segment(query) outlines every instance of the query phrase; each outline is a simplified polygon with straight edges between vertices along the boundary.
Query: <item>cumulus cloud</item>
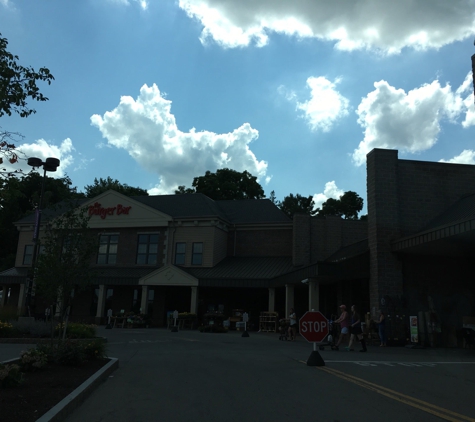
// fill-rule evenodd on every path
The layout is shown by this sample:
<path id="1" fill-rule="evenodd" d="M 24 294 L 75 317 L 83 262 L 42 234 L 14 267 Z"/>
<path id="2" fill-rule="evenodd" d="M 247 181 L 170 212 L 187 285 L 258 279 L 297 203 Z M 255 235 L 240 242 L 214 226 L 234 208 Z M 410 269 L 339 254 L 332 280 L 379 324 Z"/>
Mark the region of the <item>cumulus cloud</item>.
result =
<path id="1" fill-rule="evenodd" d="M 462 153 L 448 160 L 442 159 L 438 161 L 443 162 L 450 163 L 467 164 L 471 164 L 471 165 L 475 164 L 475 151 L 473 150 L 463 150 Z"/>
<path id="2" fill-rule="evenodd" d="M 142 10 L 147 10 L 148 6 L 148 2 L 145 0 L 109 0 L 110 2 L 118 4 L 127 5 L 127 6 L 131 4 L 132 3 L 138 3 Z"/>
<path id="3" fill-rule="evenodd" d="M 178 4 L 190 17 L 199 21 L 203 27 L 200 39 L 203 44 L 211 40 L 226 48 L 243 47 L 251 44 L 261 47 L 267 44 L 271 33 L 277 33 L 304 38 L 311 37 L 335 43 L 336 48 L 343 50 L 374 49 L 390 54 L 400 52 L 405 46 L 417 49 L 439 48 L 443 46 L 474 35 L 475 0 L 454 1 L 440 0 L 404 0 L 392 1 L 370 0 L 337 1 L 319 0 L 179 0 Z"/>
<path id="4" fill-rule="evenodd" d="M 68 167 L 70 167 L 74 160 L 72 154 L 74 147 L 70 138 L 67 138 L 58 146 L 52 144 L 43 139 L 40 139 L 32 143 L 24 143 L 17 146 L 19 161 L 12 165 L 6 160 L 3 162 L 1 167 L 6 169 L 6 172 L 12 172 L 16 170 L 20 170 L 26 173 L 30 172 L 32 169 L 27 163 L 26 157 L 35 157 L 39 158 L 43 161 L 50 157 L 58 158 L 60 161 L 60 165 L 55 172 L 48 173 L 48 176 L 57 178 L 64 177 L 66 174 Z"/>
<path id="5" fill-rule="evenodd" d="M 157 86 L 154 83 L 151 87 L 143 85 L 136 100 L 129 96 L 121 97 L 119 105 L 111 111 L 106 112 L 103 116 L 95 115 L 91 116 L 91 123 L 99 129 L 109 145 L 123 149 L 146 170 L 158 175 L 161 182 L 149 193 L 156 194 L 170 193 L 180 185 L 190 186 L 194 177 L 202 175 L 208 170 L 214 171 L 219 168 L 227 167 L 239 171 L 247 170 L 261 180 L 266 179 L 267 163 L 263 161 L 258 161 L 249 147 L 250 143 L 258 138 L 258 131 L 246 123 L 228 133 L 218 134 L 207 131 L 198 132 L 193 128 L 186 133 L 178 129 L 175 118 L 171 111 L 171 101 L 164 98 Z"/>
<path id="6" fill-rule="evenodd" d="M 343 190 L 339 189 L 334 181 L 330 181 L 325 184 L 324 192 L 313 195 L 313 200 L 315 204 L 315 208 L 321 208 L 323 203 L 327 201 L 329 198 L 338 199 L 344 194 Z"/>
<path id="7" fill-rule="evenodd" d="M 309 77 L 307 80 L 307 86 L 310 90 L 310 99 L 304 102 L 296 102 L 297 110 L 303 112 L 303 117 L 307 122 L 312 131 L 322 130 L 324 132 L 328 132 L 336 121 L 348 114 L 349 101 L 336 90 L 336 86 L 340 80 L 337 79 L 334 83 L 323 77 Z M 292 100 L 296 100 L 296 94 L 287 95 L 287 99 Z"/>
<path id="8" fill-rule="evenodd" d="M 375 90 L 369 93 L 360 103 L 357 110 L 358 122 L 364 130 L 364 138 L 353 153 L 353 159 L 356 165 L 363 165 L 366 160 L 366 154 L 374 148 L 394 148 L 405 152 L 416 153 L 429 149 L 437 142 L 437 138 L 440 131 L 440 123 L 443 118 L 456 124 L 458 118 L 465 112 L 466 116 L 462 124 L 466 127 L 474 123 L 473 114 L 473 101 L 469 104 L 467 93 L 470 89 L 470 85 L 467 81 L 472 77 L 469 73 L 462 85 L 454 92 L 449 84 L 442 87 L 437 79 L 430 84 L 425 84 L 406 93 L 403 89 L 397 89 L 384 80 L 374 83 Z"/>

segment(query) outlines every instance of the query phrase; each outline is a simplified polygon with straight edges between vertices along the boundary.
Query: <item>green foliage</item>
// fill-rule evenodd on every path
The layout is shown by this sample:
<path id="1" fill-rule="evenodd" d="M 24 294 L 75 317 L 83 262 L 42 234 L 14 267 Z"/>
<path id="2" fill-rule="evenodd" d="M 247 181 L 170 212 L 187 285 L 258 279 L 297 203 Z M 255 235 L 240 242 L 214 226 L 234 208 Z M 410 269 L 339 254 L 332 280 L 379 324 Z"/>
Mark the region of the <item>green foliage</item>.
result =
<path id="1" fill-rule="evenodd" d="M 23 217 L 32 212 L 39 202 L 43 176 L 36 172 L 32 172 L 22 178 L 11 177 L 0 179 L 0 238 L 3 240 L 0 243 L 0 271 L 13 267 L 14 265 L 19 233 L 13 223 Z M 70 178 L 66 176 L 58 179 L 51 178 L 47 176 L 45 179 L 45 184 L 43 198 L 43 209 L 50 207 L 64 201 L 70 200 L 81 196 L 73 186 Z"/>
<path id="2" fill-rule="evenodd" d="M 86 208 L 77 208 L 71 207 L 61 215 L 48 221 L 42 243 L 44 249 L 38 260 L 36 268 L 36 287 L 40 295 L 51 303 L 56 303 L 60 316 L 60 322 L 63 321 L 72 302 L 72 289 L 85 289 L 90 285 L 94 272 L 90 264 L 97 251 L 98 245 L 98 238 L 88 227 L 90 216 L 88 216 Z"/>
<path id="3" fill-rule="evenodd" d="M 20 366 L 16 364 L 8 364 L 6 365 L 0 364 L 0 387 L 5 388 L 11 387 L 15 387 L 20 385 L 24 382 L 24 378 L 23 374 L 20 369 Z"/>
<path id="4" fill-rule="evenodd" d="M 356 193 L 351 191 L 347 191 L 338 199 L 329 198 L 326 202 L 323 203 L 321 209 L 317 209 L 318 216 L 335 215 L 340 216 L 346 219 L 350 219 L 354 220 L 358 219 L 358 213 L 362 210 L 363 206 L 363 199 Z"/>
<path id="5" fill-rule="evenodd" d="M 43 338 L 47 337 L 51 335 L 51 325 L 42 321 L 12 321 L 12 323 L 15 333 L 21 334 L 25 334 L 33 336 L 39 338 Z"/>
<path id="6" fill-rule="evenodd" d="M 50 345 L 38 345 L 36 348 L 47 356 L 48 361 L 62 364 L 66 366 L 79 366 L 85 362 L 98 359 L 103 359 L 107 357 L 106 352 L 106 345 L 101 339 L 95 339 L 87 341 L 79 340 L 70 340 L 62 341 L 56 344 Z"/>
<path id="7" fill-rule="evenodd" d="M 204 176 L 195 177 L 192 184 L 192 189 L 181 186 L 175 192 L 175 194 L 192 193 L 200 193 L 205 195 L 214 200 L 230 200 L 253 199 L 261 199 L 265 197 L 262 187 L 257 181 L 257 177 L 253 176 L 248 171 L 238 172 L 231 169 L 225 168 L 219 169 L 214 174 L 207 170 Z"/>
<path id="8" fill-rule="evenodd" d="M 67 339 L 77 339 L 94 338 L 96 335 L 97 329 L 96 325 L 71 322 L 67 324 L 66 335 Z M 55 329 L 56 334 L 61 333 L 64 327 L 64 324 L 58 324 Z"/>
<path id="9" fill-rule="evenodd" d="M 23 117 L 27 117 L 31 114 L 37 111 L 27 106 L 27 100 L 45 101 L 49 100 L 38 90 L 37 81 L 43 81 L 50 85 L 54 77 L 47 68 L 43 67 L 36 71 L 31 67 L 25 67 L 18 64 L 19 57 L 7 51 L 8 41 L 6 38 L 2 38 L 0 32 L 0 117 L 6 114 L 11 115 L 13 111 Z"/>
<path id="10" fill-rule="evenodd" d="M 84 349 L 85 356 L 88 361 L 99 359 L 103 359 L 107 357 L 106 350 L 106 344 L 103 340 L 96 339 L 89 342 L 84 343 L 82 346 Z"/>
<path id="11" fill-rule="evenodd" d="M 99 181 L 96 177 L 93 184 L 85 186 L 86 197 L 91 198 L 96 196 L 108 190 L 114 190 L 126 196 L 148 196 L 148 192 L 145 190 L 138 187 L 132 187 L 125 184 L 121 184 L 117 179 L 113 180 L 110 176 L 106 179 L 99 178 Z"/>
<path id="12" fill-rule="evenodd" d="M 7 322 L 1 322 L 0 320 L 0 338 L 9 338 L 13 336 L 14 330 L 13 325 Z"/>
<path id="13" fill-rule="evenodd" d="M 26 351 L 21 352 L 20 357 L 20 361 L 21 367 L 24 372 L 30 372 L 35 371 L 42 368 L 47 364 L 48 360 L 46 353 L 40 350 L 35 348 L 31 348 Z"/>
<path id="14" fill-rule="evenodd" d="M 313 215 L 317 212 L 313 209 L 315 205 L 312 196 L 305 197 L 298 194 L 294 195 L 292 194 L 287 195 L 282 202 L 277 202 L 277 206 L 287 215 L 292 218 L 295 213 L 301 213 Z"/>

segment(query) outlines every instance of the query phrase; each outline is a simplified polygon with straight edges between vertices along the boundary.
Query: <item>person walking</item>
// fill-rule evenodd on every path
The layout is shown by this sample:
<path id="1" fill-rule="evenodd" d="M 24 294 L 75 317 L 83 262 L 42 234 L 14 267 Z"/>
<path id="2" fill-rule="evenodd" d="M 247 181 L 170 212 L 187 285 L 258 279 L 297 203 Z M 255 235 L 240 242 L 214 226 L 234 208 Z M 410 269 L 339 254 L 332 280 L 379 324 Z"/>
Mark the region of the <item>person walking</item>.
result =
<path id="1" fill-rule="evenodd" d="M 291 341 L 294 341 L 296 338 L 297 318 L 294 308 L 290 308 L 289 322 L 289 326 L 288 333 Z"/>
<path id="2" fill-rule="evenodd" d="M 332 347 L 332 350 L 339 350 L 339 347 L 342 342 L 344 338 L 347 339 L 349 335 L 350 317 L 347 311 L 346 310 L 346 306 L 344 305 L 340 305 L 341 316 L 333 323 L 339 323 L 341 328 L 340 336 L 336 345 Z"/>
<path id="3" fill-rule="evenodd" d="M 386 317 L 383 311 L 381 309 L 380 311 L 380 315 L 378 325 L 378 331 L 380 339 L 380 347 L 386 347 L 387 343 L 386 332 Z"/>
<path id="4" fill-rule="evenodd" d="M 359 352 L 367 352 L 366 343 L 364 339 L 363 333 L 361 325 L 361 320 L 360 315 L 357 311 L 356 305 L 352 305 L 351 309 L 352 313 L 351 316 L 350 335 L 350 339 L 349 346 L 345 349 L 349 351 L 355 351 L 352 347 L 353 343 L 357 340 L 361 342 L 362 348 Z"/>

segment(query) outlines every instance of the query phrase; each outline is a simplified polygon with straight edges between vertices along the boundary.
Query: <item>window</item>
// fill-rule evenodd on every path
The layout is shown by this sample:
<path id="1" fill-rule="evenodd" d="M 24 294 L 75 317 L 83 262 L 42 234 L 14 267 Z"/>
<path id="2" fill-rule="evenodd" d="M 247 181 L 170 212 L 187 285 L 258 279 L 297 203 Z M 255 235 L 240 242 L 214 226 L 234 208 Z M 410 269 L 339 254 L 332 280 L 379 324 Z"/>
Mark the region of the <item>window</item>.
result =
<path id="1" fill-rule="evenodd" d="M 32 264 L 33 256 L 34 245 L 26 245 L 24 250 L 23 265 L 30 265 Z"/>
<path id="2" fill-rule="evenodd" d="M 138 244 L 136 264 L 157 264 L 158 245 L 158 241 L 159 237 L 158 234 L 139 234 L 138 237 Z"/>
<path id="3" fill-rule="evenodd" d="M 98 258 L 97 261 L 98 264 L 115 264 L 117 259 L 118 240 L 119 236 L 117 235 L 101 235 L 100 237 Z"/>
<path id="4" fill-rule="evenodd" d="M 203 247 L 203 243 L 199 242 L 201 243 L 193 243 L 192 256 L 192 265 L 202 265 L 202 257 Z"/>
<path id="5" fill-rule="evenodd" d="M 175 264 L 178 265 L 185 265 L 185 261 L 186 243 L 176 243 L 175 250 Z"/>

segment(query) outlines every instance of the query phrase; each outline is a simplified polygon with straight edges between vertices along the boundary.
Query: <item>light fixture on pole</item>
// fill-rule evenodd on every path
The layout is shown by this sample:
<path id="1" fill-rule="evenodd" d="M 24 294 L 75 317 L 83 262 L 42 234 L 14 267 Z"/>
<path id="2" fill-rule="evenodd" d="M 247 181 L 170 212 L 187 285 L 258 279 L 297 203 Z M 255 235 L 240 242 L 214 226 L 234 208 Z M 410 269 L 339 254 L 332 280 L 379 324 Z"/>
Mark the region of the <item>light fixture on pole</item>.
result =
<path id="1" fill-rule="evenodd" d="M 30 306 L 32 291 L 34 284 L 36 262 L 38 254 L 39 242 L 39 233 L 41 222 L 41 215 L 43 203 L 43 199 L 46 176 L 46 172 L 55 172 L 60 165 L 60 159 L 49 157 L 43 162 L 40 158 L 30 157 L 26 163 L 34 168 L 43 167 L 44 172 L 42 182 L 39 203 L 35 211 L 35 223 L 33 237 L 34 246 L 32 260 L 32 266 L 31 268 L 32 272 L 31 276 L 27 278 L 26 295 L 26 306 L 29 317 L 30 315 Z"/>

